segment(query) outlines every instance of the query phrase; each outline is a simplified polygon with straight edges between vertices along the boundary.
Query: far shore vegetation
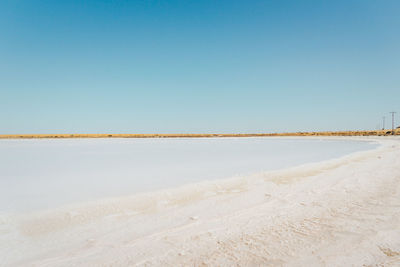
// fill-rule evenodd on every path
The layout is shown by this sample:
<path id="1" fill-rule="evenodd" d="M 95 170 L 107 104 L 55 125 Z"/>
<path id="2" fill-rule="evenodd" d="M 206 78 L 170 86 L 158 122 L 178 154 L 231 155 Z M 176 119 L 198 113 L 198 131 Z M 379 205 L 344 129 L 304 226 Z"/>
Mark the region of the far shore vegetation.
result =
<path id="1" fill-rule="evenodd" d="M 240 134 L 22 134 L 4 135 L 0 135 L 0 139 L 22 139 L 45 138 L 200 138 L 223 137 L 262 137 L 285 136 L 375 136 L 396 135 L 400 135 L 400 128 L 396 128 L 392 133 L 392 130 L 383 130 L 361 131 L 334 131 L 312 132 L 304 132 L 282 133 L 258 133 L 252 134 L 246 133 Z"/>

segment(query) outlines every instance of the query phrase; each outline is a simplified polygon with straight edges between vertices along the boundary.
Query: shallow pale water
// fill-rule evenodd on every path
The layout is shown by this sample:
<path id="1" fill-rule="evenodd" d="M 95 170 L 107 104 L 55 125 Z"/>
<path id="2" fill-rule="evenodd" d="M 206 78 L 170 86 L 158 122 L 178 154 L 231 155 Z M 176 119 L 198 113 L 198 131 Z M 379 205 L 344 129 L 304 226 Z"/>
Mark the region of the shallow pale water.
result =
<path id="1" fill-rule="evenodd" d="M 51 208 L 71 203 L 109 197 L 133 194 L 139 192 L 149 191 L 202 181 L 225 178 L 290 167 L 306 163 L 321 161 L 339 157 L 354 152 L 375 148 L 377 144 L 363 141 L 333 140 L 309 138 L 177 138 L 175 139 L 76 139 L 0 140 L 0 212 L 30 211 Z"/>

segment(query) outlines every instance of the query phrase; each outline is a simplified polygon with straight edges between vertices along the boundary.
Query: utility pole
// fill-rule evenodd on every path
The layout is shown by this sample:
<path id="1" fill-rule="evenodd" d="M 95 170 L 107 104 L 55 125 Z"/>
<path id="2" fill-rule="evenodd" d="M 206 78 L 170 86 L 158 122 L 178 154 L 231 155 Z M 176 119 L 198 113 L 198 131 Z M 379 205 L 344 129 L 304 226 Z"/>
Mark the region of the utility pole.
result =
<path id="1" fill-rule="evenodd" d="M 396 112 L 388 112 L 392 114 L 392 135 L 394 135 L 394 116 Z"/>
<path id="2" fill-rule="evenodd" d="M 383 125 L 382 130 L 385 130 L 385 116 L 382 117 L 383 121 Z"/>

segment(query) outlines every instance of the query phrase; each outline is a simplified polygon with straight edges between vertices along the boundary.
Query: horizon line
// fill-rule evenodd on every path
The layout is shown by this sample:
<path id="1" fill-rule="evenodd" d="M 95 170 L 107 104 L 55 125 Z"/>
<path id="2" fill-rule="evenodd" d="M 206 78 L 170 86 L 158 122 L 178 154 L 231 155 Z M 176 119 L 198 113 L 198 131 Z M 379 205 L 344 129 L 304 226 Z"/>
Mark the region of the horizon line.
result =
<path id="1" fill-rule="evenodd" d="M 148 134 L 114 134 L 110 133 L 92 134 L 0 134 L 0 139 L 23 139 L 46 138 L 180 138 L 186 137 L 190 138 L 213 137 L 257 137 L 280 136 L 366 136 L 389 135 L 393 134 L 391 129 L 386 129 L 384 130 L 379 130 L 337 131 L 323 131 L 291 132 L 269 133 L 188 133 L 158 134 L 154 133 Z M 394 134 L 396 135 L 400 135 L 400 129 L 395 129 Z"/>

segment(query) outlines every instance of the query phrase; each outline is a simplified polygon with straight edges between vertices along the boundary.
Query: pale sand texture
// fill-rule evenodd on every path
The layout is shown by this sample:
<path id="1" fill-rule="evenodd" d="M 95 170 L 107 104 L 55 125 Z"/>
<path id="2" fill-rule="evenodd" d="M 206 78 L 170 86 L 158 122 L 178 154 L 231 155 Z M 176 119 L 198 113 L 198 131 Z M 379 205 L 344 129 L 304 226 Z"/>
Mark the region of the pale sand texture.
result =
<path id="1" fill-rule="evenodd" d="M 339 159 L 246 177 L 210 182 L 126 198 L 111 199 L 83 205 L 66 207 L 44 213 L 10 217 L 6 216 L 0 217 L 0 266 L 224 266 L 400 266 L 400 139 L 395 137 L 367 138 L 358 139 L 376 140 L 383 145 L 377 149 L 353 154 Z"/>

